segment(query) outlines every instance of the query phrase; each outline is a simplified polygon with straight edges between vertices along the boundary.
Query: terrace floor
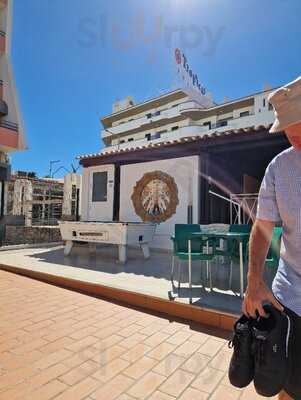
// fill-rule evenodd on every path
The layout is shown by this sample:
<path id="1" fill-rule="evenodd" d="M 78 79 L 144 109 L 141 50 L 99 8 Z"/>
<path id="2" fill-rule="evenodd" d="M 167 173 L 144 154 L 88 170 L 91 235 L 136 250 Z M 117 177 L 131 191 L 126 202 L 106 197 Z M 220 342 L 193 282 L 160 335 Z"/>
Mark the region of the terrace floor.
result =
<path id="1" fill-rule="evenodd" d="M 243 390 L 232 387 L 227 377 L 227 370 L 231 352 L 227 345 L 228 333 L 183 320 L 167 318 L 159 314 L 150 313 L 69 290 L 5 271 L 0 270 L 0 310 L 1 314 L 0 329 L 0 400 L 139 400 L 255 400 L 263 398 L 256 394 L 252 384 Z M 42 251 L 36 251 L 31 259 L 48 257 Z"/>
<path id="2" fill-rule="evenodd" d="M 82 281 L 96 283 L 106 286 L 130 291 L 183 303 L 189 303 L 188 276 L 188 267 L 183 264 L 183 273 L 181 290 L 172 290 L 170 279 L 170 270 L 171 258 L 169 252 L 157 251 L 151 251 L 151 258 L 145 260 L 140 249 L 129 248 L 128 255 L 128 262 L 124 265 L 117 263 L 117 246 L 103 245 L 97 247 L 96 251 L 89 252 L 88 245 L 78 245 L 73 248 L 71 256 L 65 257 L 63 253 L 63 246 L 32 248 L 4 251 L 0 252 L 0 264 L 8 265 L 41 272 L 53 274 L 57 276 L 78 279 Z M 210 291 L 206 279 L 206 263 L 201 266 L 199 262 L 194 262 L 192 271 L 193 293 L 193 305 L 237 315 L 241 309 L 241 299 L 239 295 L 239 265 L 234 266 L 232 290 L 229 290 L 229 264 L 221 261 L 212 265 L 213 291 Z M 201 286 L 201 282 L 205 282 L 205 286 Z"/>

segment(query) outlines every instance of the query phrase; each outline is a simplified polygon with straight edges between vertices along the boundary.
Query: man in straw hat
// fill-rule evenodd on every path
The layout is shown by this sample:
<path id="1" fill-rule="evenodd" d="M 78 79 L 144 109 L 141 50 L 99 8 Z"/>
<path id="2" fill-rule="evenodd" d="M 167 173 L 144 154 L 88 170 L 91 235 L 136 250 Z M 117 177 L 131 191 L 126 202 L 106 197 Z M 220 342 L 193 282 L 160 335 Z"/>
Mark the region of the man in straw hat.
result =
<path id="1" fill-rule="evenodd" d="M 257 313 L 264 317 L 263 303 L 267 301 L 271 303 L 278 309 L 287 312 L 293 323 L 292 347 L 293 351 L 291 372 L 289 380 L 278 398 L 282 400 L 293 399 L 301 399 L 301 77 L 271 93 L 268 100 L 274 107 L 276 119 L 270 130 L 272 132 L 284 131 L 291 147 L 277 155 L 270 163 L 267 168 L 260 188 L 256 220 L 253 227 L 250 240 L 250 258 L 248 274 L 248 284 L 243 305 L 243 314 L 255 318 Z M 272 291 L 267 287 L 263 277 L 265 260 L 271 241 L 273 229 L 276 223 L 282 223 L 283 230 L 280 259 L 278 269 L 272 285 Z"/>

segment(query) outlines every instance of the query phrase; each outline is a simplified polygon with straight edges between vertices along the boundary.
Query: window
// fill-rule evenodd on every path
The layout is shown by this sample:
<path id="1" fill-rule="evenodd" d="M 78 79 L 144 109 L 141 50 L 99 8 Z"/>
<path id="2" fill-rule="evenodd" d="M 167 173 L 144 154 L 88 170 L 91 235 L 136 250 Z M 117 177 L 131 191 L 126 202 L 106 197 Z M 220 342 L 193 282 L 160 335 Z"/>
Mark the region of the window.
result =
<path id="1" fill-rule="evenodd" d="M 172 106 L 172 107 L 176 107 L 180 104 L 175 104 L 173 105 Z"/>
<path id="2" fill-rule="evenodd" d="M 263 107 L 267 106 L 266 105 L 266 100 L 267 99 L 263 98 Z"/>
<path id="3" fill-rule="evenodd" d="M 178 129 L 180 127 L 178 126 L 173 126 L 171 129 L 171 131 L 174 131 Z"/>
<path id="4" fill-rule="evenodd" d="M 208 126 L 210 130 L 211 128 L 211 121 L 206 121 L 208 122 L 204 122 L 203 125 L 204 126 Z"/>
<path id="5" fill-rule="evenodd" d="M 241 117 L 249 116 L 250 114 L 250 112 L 248 111 L 244 111 L 246 112 L 241 112 L 240 114 L 240 118 Z"/>
<path id="6" fill-rule="evenodd" d="M 154 116 L 158 116 L 162 113 L 160 111 L 156 111 L 154 114 Z"/>
<path id="7" fill-rule="evenodd" d="M 161 134 L 158 132 L 153 135 L 153 139 L 157 139 L 161 137 Z"/>
<path id="8" fill-rule="evenodd" d="M 151 134 L 149 133 L 147 134 L 145 134 L 145 138 L 149 141 L 151 140 Z"/>
<path id="9" fill-rule="evenodd" d="M 128 142 L 134 141 L 134 139 L 132 138 L 130 138 L 129 137 Z"/>
<path id="10" fill-rule="evenodd" d="M 149 113 L 145 115 L 147 116 L 146 117 L 149 119 L 153 116 L 151 115 L 153 114 Z"/>
<path id="11" fill-rule="evenodd" d="M 125 140 L 121 140 L 120 139 L 119 144 L 121 144 L 125 143 Z"/>
<path id="12" fill-rule="evenodd" d="M 269 111 L 275 110 L 274 109 L 271 103 L 270 102 L 268 107 Z"/>
<path id="13" fill-rule="evenodd" d="M 108 176 L 107 171 L 103 171 L 105 172 L 97 172 L 93 173 L 92 197 L 92 202 L 103 202 L 107 201 L 107 186 Z"/>
<path id="14" fill-rule="evenodd" d="M 221 119 L 217 121 L 216 126 L 217 128 L 226 126 L 228 125 L 228 121 L 232 120 L 233 118 L 234 117 L 229 117 L 227 118 Z"/>

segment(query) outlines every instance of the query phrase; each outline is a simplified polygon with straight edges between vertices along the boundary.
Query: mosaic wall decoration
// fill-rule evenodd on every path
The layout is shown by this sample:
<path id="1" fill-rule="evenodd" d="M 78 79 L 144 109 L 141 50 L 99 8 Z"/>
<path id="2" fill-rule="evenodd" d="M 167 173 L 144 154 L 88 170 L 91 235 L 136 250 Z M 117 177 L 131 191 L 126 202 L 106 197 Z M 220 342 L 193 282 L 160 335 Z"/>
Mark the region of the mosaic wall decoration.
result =
<path id="1" fill-rule="evenodd" d="M 179 204 L 178 195 L 178 189 L 173 177 L 161 171 L 155 171 L 144 174 L 140 180 L 136 182 L 131 198 L 137 215 L 145 222 L 163 222 L 169 219 L 176 211 L 177 205 Z"/>

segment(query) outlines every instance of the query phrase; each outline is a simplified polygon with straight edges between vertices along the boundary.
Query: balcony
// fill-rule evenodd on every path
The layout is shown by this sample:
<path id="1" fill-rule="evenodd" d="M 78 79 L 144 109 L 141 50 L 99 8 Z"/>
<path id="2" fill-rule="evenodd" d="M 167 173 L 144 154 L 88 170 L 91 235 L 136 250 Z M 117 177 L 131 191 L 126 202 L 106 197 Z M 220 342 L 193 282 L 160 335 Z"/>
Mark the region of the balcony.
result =
<path id="1" fill-rule="evenodd" d="M 0 30 L 0 54 L 4 53 L 6 49 L 6 36 L 5 32 L 4 32 Z"/>
<path id="2" fill-rule="evenodd" d="M 105 147 L 101 153 L 106 153 L 106 151 L 117 150 L 117 149 L 136 148 L 150 144 L 154 144 L 162 142 L 176 140 L 185 137 L 193 136 L 197 135 L 201 135 L 208 132 L 209 128 L 207 126 L 191 125 L 181 127 L 177 130 L 169 131 L 165 133 L 159 138 L 154 139 L 150 140 L 144 139 L 140 139 L 128 142 L 118 144 Z"/>
<path id="3" fill-rule="evenodd" d="M 182 114 L 182 110 L 193 107 L 200 108 L 200 107 L 196 102 L 190 101 L 178 105 L 169 109 L 162 111 L 157 115 L 154 114 L 148 118 L 147 114 L 143 117 L 114 126 L 107 129 L 102 130 L 101 135 L 102 139 L 106 139 L 113 135 L 123 134 L 128 132 L 137 131 L 144 129 L 150 129 L 161 126 L 165 123 L 172 122 L 168 120 L 179 120 L 183 119 Z"/>
<path id="4" fill-rule="evenodd" d="M 0 150 L 3 151 L 7 152 L 16 151 L 18 148 L 19 144 L 19 140 L 18 125 L 7 121 L 1 121 L 0 124 Z"/>

